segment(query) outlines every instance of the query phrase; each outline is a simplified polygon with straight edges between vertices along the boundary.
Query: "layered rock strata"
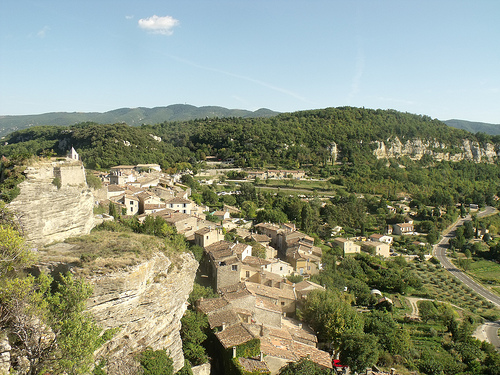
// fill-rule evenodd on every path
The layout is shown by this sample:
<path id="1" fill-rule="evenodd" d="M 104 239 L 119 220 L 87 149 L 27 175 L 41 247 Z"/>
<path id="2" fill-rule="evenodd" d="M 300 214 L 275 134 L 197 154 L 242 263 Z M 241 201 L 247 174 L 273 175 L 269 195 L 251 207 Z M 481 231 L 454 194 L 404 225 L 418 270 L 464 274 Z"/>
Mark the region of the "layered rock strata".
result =
<path id="1" fill-rule="evenodd" d="M 9 209 L 15 213 L 19 219 L 21 226 L 28 241 L 38 246 L 63 240 L 71 236 L 88 234 L 94 225 L 93 207 L 95 199 L 86 184 L 84 167 L 80 161 L 61 160 L 41 162 L 28 166 L 25 171 L 26 179 L 19 185 L 20 193 L 9 205 Z"/>

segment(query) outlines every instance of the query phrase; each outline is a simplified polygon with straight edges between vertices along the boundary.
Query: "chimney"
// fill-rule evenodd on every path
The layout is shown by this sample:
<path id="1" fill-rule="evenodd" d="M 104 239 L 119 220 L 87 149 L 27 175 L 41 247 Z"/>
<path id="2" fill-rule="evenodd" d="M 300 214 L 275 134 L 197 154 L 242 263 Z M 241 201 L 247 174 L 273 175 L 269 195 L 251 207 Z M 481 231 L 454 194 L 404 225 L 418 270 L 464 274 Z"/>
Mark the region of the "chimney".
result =
<path id="1" fill-rule="evenodd" d="M 262 351 L 260 352 L 259 361 L 262 362 L 263 362 L 263 352 Z"/>
<path id="2" fill-rule="evenodd" d="M 224 331 L 226 327 L 226 323 L 224 322 L 222 322 L 222 331 Z"/>
<path id="3" fill-rule="evenodd" d="M 233 346 L 232 350 L 233 348 L 233 358 L 236 358 L 237 354 L 237 350 L 236 346 Z"/>

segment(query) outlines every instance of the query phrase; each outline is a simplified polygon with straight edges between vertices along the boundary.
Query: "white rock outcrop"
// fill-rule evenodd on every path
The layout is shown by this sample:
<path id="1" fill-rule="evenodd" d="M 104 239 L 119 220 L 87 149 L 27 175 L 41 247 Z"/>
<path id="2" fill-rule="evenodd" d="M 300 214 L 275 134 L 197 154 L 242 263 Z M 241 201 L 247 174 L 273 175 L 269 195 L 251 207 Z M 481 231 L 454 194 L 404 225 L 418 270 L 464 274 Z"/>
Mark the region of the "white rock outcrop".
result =
<path id="1" fill-rule="evenodd" d="M 94 217 L 93 213 L 94 199 L 91 191 L 86 184 L 84 167 L 80 161 L 67 160 L 38 162 L 27 167 L 25 171 L 26 179 L 18 185 L 21 193 L 9 204 L 9 209 L 16 213 L 27 240 L 35 245 L 43 245 L 63 240 L 71 236 L 88 234 L 94 225 Z"/>
<path id="2" fill-rule="evenodd" d="M 397 158 L 403 156 L 409 157 L 413 160 L 420 160 L 425 155 L 429 155 L 434 159 L 440 161 L 453 161 L 468 160 L 476 162 L 487 162 L 491 163 L 496 161 L 500 153 L 493 144 L 489 143 L 481 145 L 476 141 L 473 142 L 467 139 L 463 139 L 460 145 L 452 147 L 440 142 L 420 139 L 418 138 L 407 140 L 403 143 L 397 136 L 383 141 L 375 141 L 376 148 L 373 152 L 377 159 L 390 158 Z"/>

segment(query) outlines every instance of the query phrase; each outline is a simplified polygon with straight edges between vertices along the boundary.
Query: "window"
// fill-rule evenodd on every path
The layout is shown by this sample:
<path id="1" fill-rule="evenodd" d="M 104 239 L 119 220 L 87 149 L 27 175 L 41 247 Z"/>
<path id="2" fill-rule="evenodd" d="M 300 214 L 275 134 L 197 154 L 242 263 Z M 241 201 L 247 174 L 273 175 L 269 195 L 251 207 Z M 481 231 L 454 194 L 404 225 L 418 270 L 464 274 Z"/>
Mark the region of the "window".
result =
<path id="1" fill-rule="evenodd" d="M 237 271 L 238 270 L 238 266 L 236 265 L 232 265 L 232 271 Z"/>
<path id="2" fill-rule="evenodd" d="M 280 271 L 284 270 L 283 269 L 283 268 L 284 267 L 280 266 Z"/>
<path id="3" fill-rule="evenodd" d="M 281 306 L 284 306 L 285 304 L 285 302 L 281 302 Z"/>
<path id="4" fill-rule="evenodd" d="M 250 277 L 250 271 L 246 271 L 246 276 L 247 278 Z"/>

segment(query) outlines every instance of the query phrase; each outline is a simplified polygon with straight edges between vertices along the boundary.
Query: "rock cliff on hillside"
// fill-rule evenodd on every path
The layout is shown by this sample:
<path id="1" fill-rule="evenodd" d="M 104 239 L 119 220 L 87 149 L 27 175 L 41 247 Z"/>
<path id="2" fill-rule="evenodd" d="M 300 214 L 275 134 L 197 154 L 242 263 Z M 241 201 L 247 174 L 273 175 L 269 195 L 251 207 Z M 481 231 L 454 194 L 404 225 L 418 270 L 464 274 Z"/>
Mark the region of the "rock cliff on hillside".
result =
<path id="1" fill-rule="evenodd" d="M 17 214 L 27 239 L 35 245 L 43 245 L 63 240 L 71 236 L 89 233 L 94 225 L 93 207 L 94 201 L 91 191 L 87 188 L 84 168 L 80 161 L 66 159 L 57 161 L 41 161 L 26 167 L 25 173 L 26 179 L 19 186 L 21 192 L 9 205 L 10 210 Z"/>
<path id="2" fill-rule="evenodd" d="M 137 256 L 137 250 L 127 252 L 126 246 L 137 242 L 133 235 L 125 241 L 116 233 L 109 233 L 110 240 L 119 249 L 113 258 L 98 258 L 89 265 L 80 261 L 81 251 L 88 254 L 94 250 L 79 250 L 80 243 L 76 244 L 61 243 L 48 247 L 41 252 L 41 267 L 56 273 L 70 270 L 77 275 L 85 277 L 93 286 L 94 293 L 88 302 L 88 310 L 103 329 L 117 328 L 118 332 L 96 352 L 96 359 L 103 358 L 108 360 L 107 374 L 122 374 L 134 364 L 136 355 L 147 348 L 158 349 L 166 349 L 172 358 L 176 372 L 183 366 L 184 360 L 180 335 L 181 319 L 187 306 L 187 299 L 192 289 L 198 263 L 190 253 L 184 253 L 169 255 L 155 249 L 150 254 Z M 146 251 L 156 246 L 155 238 L 143 241 Z"/>
<path id="3" fill-rule="evenodd" d="M 477 142 L 472 142 L 465 138 L 460 146 L 451 147 L 440 142 L 418 139 L 407 140 L 403 143 L 397 136 L 384 141 L 375 141 L 376 147 L 373 153 L 378 159 L 385 158 L 394 158 L 406 156 L 414 160 L 420 160 L 424 155 L 428 155 L 439 161 L 453 161 L 468 160 L 476 162 L 495 162 L 499 156 L 499 152 L 493 144 L 489 143 L 481 145 Z"/>

